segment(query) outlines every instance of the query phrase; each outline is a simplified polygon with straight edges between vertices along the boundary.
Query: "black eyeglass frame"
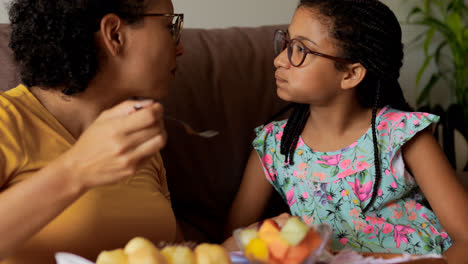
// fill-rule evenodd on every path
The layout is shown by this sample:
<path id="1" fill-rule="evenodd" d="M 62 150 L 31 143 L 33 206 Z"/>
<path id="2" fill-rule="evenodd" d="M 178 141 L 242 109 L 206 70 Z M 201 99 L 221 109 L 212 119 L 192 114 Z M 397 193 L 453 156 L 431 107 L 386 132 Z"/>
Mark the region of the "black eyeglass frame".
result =
<path id="1" fill-rule="evenodd" d="M 172 27 L 171 32 L 173 36 L 173 38 L 176 44 L 179 44 L 181 36 L 181 32 L 183 27 L 184 18 L 184 14 L 182 13 L 145 13 L 141 16 L 148 17 L 177 17 L 176 22 L 172 24 Z"/>
<path id="2" fill-rule="evenodd" d="M 307 54 L 310 54 L 326 58 L 341 63 L 347 64 L 354 63 L 350 60 L 345 58 L 337 57 L 310 50 L 300 39 L 290 39 L 288 31 L 280 30 L 276 30 L 274 37 L 274 50 L 277 56 L 278 55 L 287 48 L 288 59 L 291 64 L 295 67 L 300 67 L 304 62 L 306 58 Z M 295 41 L 299 42 L 304 49 L 303 56 L 299 64 L 295 65 L 292 61 L 292 52 L 293 52 L 291 43 Z M 278 47 L 278 38 L 283 36 L 284 42 L 283 47 Z"/>

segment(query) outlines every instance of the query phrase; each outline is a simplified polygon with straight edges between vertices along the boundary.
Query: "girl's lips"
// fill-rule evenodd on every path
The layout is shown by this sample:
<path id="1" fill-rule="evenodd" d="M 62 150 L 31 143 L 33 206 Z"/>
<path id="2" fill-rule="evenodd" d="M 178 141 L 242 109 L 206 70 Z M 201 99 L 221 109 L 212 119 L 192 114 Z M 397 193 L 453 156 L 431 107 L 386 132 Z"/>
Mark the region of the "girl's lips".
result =
<path id="1" fill-rule="evenodd" d="M 275 74 L 275 78 L 277 83 L 287 83 L 287 81 L 279 76 L 278 74 Z"/>

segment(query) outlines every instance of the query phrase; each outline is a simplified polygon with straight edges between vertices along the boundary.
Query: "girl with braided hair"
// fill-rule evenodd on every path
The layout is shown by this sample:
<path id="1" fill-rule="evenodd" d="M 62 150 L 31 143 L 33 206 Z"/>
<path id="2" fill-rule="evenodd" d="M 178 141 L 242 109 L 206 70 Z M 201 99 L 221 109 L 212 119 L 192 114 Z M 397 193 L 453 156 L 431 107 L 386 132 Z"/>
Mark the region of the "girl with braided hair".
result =
<path id="1" fill-rule="evenodd" d="M 445 253 L 451 262 L 458 263 L 463 259 L 461 250 L 468 248 L 468 228 L 466 224 L 468 196 L 429 130 L 429 126 L 440 118 L 427 113 L 412 112 L 405 100 L 398 80 L 403 58 L 402 32 L 399 23 L 391 10 L 378 0 L 301 0 L 287 32 L 278 30 L 275 35 L 275 47 L 278 53 L 275 61 L 278 96 L 284 100 L 292 102 L 292 112 L 288 120 L 268 123 L 256 129 L 257 137 L 253 142 L 254 150 L 249 159 L 239 191 L 233 203 L 228 222 L 228 230 L 257 221 L 261 216 L 274 187 L 288 204 L 292 214 L 300 216 L 305 223 L 328 223 L 334 230 L 331 245 L 335 251 L 348 246 L 360 251 L 422 254 L 429 253 Z"/>

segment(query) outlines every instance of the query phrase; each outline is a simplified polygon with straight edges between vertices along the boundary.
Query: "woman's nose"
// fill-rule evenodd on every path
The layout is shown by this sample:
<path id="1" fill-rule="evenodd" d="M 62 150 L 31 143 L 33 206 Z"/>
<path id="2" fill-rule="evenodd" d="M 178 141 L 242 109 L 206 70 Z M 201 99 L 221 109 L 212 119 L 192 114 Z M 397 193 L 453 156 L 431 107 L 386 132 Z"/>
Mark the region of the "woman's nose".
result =
<path id="1" fill-rule="evenodd" d="M 274 60 L 274 66 L 277 68 L 289 68 L 290 65 L 287 54 L 287 49 L 285 49 L 279 54 L 277 56 Z"/>
<path id="2" fill-rule="evenodd" d="M 184 51 L 185 51 L 184 48 L 183 44 L 180 42 L 179 42 L 176 47 L 176 56 L 179 56 L 183 55 Z"/>

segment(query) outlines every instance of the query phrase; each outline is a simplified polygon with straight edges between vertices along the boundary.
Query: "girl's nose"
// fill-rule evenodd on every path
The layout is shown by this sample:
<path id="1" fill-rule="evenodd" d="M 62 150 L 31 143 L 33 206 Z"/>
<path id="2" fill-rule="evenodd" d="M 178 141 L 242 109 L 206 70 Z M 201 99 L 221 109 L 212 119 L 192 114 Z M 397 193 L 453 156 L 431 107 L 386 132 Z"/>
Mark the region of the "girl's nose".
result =
<path id="1" fill-rule="evenodd" d="M 277 68 L 289 68 L 290 66 L 290 65 L 287 54 L 287 49 L 284 49 L 274 60 L 274 66 Z"/>
<path id="2" fill-rule="evenodd" d="M 182 43 L 180 42 L 179 42 L 176 47 L 176 55 L 177 57 L 183 55 L 184 51 L 184 47 Z"/>

